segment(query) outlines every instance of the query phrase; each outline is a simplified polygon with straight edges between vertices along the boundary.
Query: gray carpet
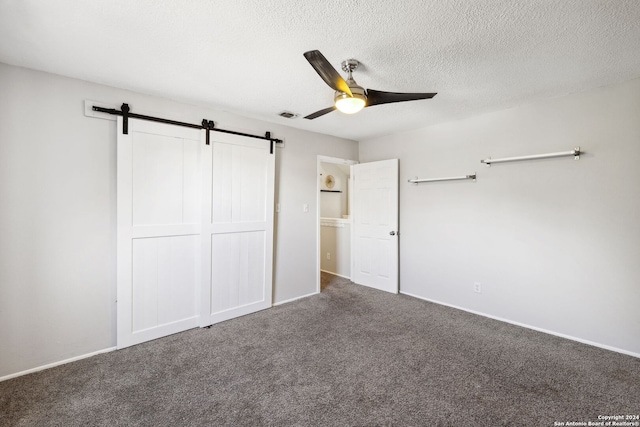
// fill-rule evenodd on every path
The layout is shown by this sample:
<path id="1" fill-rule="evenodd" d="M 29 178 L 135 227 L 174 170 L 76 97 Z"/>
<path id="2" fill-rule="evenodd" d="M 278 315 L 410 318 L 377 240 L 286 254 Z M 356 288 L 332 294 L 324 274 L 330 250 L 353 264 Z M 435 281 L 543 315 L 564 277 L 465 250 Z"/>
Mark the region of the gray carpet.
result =
<path id="1" fill-rule="evenodd" d="M 322 272 L 321 275 L 321 279 L 320 283 L 322 292 L 326 290 L 327 287 L 338 284 L 346 284 L 350 283 L 350 280 L 345 278 L 328 273 Z"/>
<path id="2" fill-rule="evenodd" d="M 640 414 L 640 359 L 595 348 L 401 295 L 395 296 L 338 280 L 326 284 L 321 294 L 216 325 L 209 329 L 196 329 L 137 346 L 105 354 L 0 383 L 0 425 L 5 426 L 377 426 L 553 426 L 555 422 L 598 422 L 598 415 Z"/>

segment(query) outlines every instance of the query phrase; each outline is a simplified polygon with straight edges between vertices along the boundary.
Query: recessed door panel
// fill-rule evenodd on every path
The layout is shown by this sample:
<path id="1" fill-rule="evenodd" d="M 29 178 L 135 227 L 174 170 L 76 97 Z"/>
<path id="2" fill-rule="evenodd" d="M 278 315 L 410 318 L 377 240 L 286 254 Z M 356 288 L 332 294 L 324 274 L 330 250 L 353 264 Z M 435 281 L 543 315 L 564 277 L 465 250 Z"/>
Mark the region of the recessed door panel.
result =
<path id="1" fill-rule="evenodd" d="M 198 200 L 199 196 L 199 141 L 169 136 L 140 132 L 131 131 L 132 167 L 132 195 L 133 225 L 161 225 L 199 222 Z"/>
<path id="2" fill-rule="evenodd" d="M 133 239 L 133 269 L 132 294 L 133 333 L 195 317 L 197 312 L 199 252 L 198 236 L 174 236 L 168 237 Z"/>
<path id="3" fill-rule="evenodd" d="M 265 221 L 267 214 L 266 210 L 267 194 L 266 182 L 268 170 L 265 160 L 266 156 L 265 150 L 253 146 L 237 145 L 225 143 L 213 143 L 212 200 L 212 216 L 214 224 Z"/>
<path id="4" fill-rule="evenodd" d="M 212 238 L 212 268 L 211 305 L 211 314 L 215 314 L 239 307 L 263 301 L 265 292 L 264 288 L 265 284 L 264 269 L 258 268 L 265 256 L 265 234 L 262 230 L 254 232 L 246 232 L 215 234 Z"/>

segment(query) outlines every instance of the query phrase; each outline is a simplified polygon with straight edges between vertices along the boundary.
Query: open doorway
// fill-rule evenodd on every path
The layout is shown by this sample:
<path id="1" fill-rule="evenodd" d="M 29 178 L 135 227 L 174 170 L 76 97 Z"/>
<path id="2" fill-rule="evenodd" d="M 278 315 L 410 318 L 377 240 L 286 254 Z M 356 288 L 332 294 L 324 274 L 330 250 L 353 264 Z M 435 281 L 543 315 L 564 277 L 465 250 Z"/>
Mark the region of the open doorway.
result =
<path id="1" fill-rule="evenodd" d="M 337 281 L 349 280 L 351 276 L 351 222 L 352 184 L 350 172 L 350 166 L 358 163 L 357 161 L 323 156 L 318 156 L 317 170 L 318 182 L 317 186 L 318 200 L 318 205 L 317 219 L 318 223 L 317 244 L 317 292 L 321 292 L 325 287 Z"/>

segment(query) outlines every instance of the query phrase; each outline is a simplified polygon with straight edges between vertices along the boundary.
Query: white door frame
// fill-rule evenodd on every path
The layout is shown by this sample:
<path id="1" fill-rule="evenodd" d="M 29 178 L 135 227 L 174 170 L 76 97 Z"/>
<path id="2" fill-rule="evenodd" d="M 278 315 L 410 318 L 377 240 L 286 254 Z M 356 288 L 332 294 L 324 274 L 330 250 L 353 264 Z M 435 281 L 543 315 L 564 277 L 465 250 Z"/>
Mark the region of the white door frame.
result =
<path id="1" fill-rule="evenodd" d="M 346 165 L 351 165 L 358 164 L 358 161 L 321 155 L 317 155 L 316 182 L 316 261 L 316 293 L 320 293 L 321 287 L 321 282 L 320 278 L 321 272 L 321 262 L 320 258 L 321 254 L 321 229 L 320 225 L 321 209 L 321 199 L 320 194 L 321 186 L 319 177 L 321 170 L 321 163 L 330 163 Z M 352 202 L 352 195 L 350 191 L 348 195 L 350 206 Z"/>

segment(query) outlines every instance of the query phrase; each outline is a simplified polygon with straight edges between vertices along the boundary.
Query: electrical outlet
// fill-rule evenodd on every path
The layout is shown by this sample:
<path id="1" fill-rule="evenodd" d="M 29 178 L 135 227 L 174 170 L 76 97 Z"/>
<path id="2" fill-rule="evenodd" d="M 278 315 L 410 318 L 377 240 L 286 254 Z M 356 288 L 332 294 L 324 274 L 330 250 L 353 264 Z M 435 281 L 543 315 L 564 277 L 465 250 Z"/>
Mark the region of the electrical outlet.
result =
<path id="1" fill-rule="evenodd" d="M 480 282 L 474 282 L 473 287 L 474 285 L 474 292 L 479 293 L 483 292 L 482 291 L 482 286 Z"/>
<path id="2" fill-rule="evenodd" d="M 331 255 L 330 252 L 327 252 L 326 256 L 327 260 L 330 260 L 331 259 Z"/>

